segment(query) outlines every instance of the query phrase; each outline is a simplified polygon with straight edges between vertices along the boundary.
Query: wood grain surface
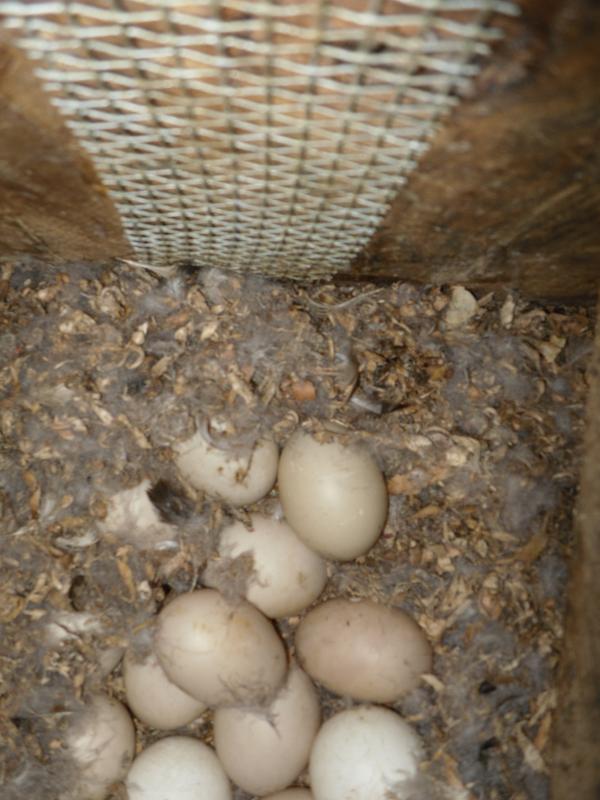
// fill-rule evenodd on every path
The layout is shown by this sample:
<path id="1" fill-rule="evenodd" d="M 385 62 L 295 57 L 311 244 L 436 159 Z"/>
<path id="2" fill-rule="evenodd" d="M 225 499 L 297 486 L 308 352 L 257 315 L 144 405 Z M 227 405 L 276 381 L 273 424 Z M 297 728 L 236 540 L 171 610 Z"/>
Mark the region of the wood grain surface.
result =
<path id="1" fill-rule="evenodd" d="M 600 6 L 596 2 L 525 3 L 522 19 L 511 24 L 506 41 L 491 66 L 481 74 L 474 96 L 459 106 L 396 199 L 386 219 L 365 252 L 355 262 L 352 274 L 357 277 L 394 277 L 434 283 L 458 283 L 486 287 L 510 285 L 538 298 L 593 298 L 598 284 L 600 249 L 600 51 Z"/>
<path id="2" fill-rule="evenodd" d="M 594 357 L 589 369 L 590 387 L 588 402 L 584 465 L 582 472 L 576 519 L 576 545 L 572 560 L 567 615 L 559 682 L 559 699 L 554 721 L 554 750 L 552 772 L 552 800 L 598 800 L 600 796 L 600 483 L 600 326 L 597 330 Z"/>
<path id="3" fill-rule="evenodd" d="M 17 50 L 0 40 L 0 259 L 6 260 L 22 256 L 31 256 L 52 262 L 89 261 L 103 261 L 115 256 L 125 256 L 130 252 L 122 232 L 118 216 L 88 158 L 83 154 L 32 74 L 31 66 Z"/>

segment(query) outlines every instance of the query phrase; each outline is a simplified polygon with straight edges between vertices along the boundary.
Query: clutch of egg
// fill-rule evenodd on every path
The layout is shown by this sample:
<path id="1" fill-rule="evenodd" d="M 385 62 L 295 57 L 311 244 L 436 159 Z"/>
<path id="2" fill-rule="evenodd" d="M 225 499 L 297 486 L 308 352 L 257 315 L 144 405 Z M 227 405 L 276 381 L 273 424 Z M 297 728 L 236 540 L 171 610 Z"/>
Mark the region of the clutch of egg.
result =
<path id="1" fill-rule="evenodd" d="M 415 731 L 394 712 L 374 705 L 359 705 L 333 716 L 321 726 L 318 694 L 311 680 L 342 696 L 366 703 L 392 703 L 417 684 L 422 673 L 431 670 L 431 650 L 419 626 L 406 613 L 369 601 L 330 600 L 310 610 L 296 630 L 295 645 L 298 662 L 289 668 L 285 648 L 271 620 L 301 613 L 319 597 L 328 577 L 323 557 L 345 561 L 366 553 L 381 534 L 388 510 L 384 478 L 368 452 L 300 432 L 292 435 L 279 460 L 278 487 L 285 520 L 275 520 L 254 512 L 247 516 L 248 526 L 236 520 L 221 530 L 218 546 L 202 577 L 205 587 L 174 598 L 159 612 L 153 633 L 141 633 L 131 642 L 122 666 L 128 706 L 139 719 L 157 730 L 172 731 L 193 721 L 208 707 L 214 709 L 214 750 L 190 736 L 172 735 L 154 742 L 137 756 L 126 777 L 128 800 L 231 800 L 231 781 L 250 794 L 277 800 L 382 800 L 390 792 L 404 800 L 404 782 L 415 777 L 422 748 Z M 225 452 L 199 433 L 177 449 L 176 463 L 184 480 L 233 506 L 255 502 L 272 489 L 277 469 L 277 447 L 267 436 L 242 452 Z M 113 756 L 119 760 L 110 771 L 89 766 L 77 741 L 82 729 L 70 738 L 72 758 L 81 766 L 80 800 L 102 800 L 112 784 L 124 777 L 133 755 L 133 728 L 127 711 L 114 700 L 93 699 L 87 719 L 96 715 L 103 726 L 108 706 L 114 718 Z M 243 556 L 251 560 L 240 600 L 228 584 L 228 567 Z M 309 764 L 311 788 L 289 788 Z M 95 741 L 94 734 L 84 733 L 82 741 Z"/>

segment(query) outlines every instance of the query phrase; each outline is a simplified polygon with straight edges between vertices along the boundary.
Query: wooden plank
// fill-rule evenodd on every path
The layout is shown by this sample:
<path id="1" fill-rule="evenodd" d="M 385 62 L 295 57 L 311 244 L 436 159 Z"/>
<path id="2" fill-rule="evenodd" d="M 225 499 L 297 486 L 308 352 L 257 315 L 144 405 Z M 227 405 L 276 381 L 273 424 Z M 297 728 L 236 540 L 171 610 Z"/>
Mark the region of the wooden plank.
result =
<path id="1" fill-rule="evenodd" d="M 397 199 L 369 247 L 356 261 L 350 273 L 351 277 L 398 278 L 435 283 L 464 283 L 474 286 L 512 286 L 537 297 L 558 298 L 593 297 L 598 283 L 600 248 L 600 59 L 600 8 L 597 3 L 570 0 L 560 3 L 526 2 L 522 21 L 512 29 L 496 60 L 480 77 L 475 96 L 462 104 L 439 135 Z"/>
<path id="2" fill-rule="evenodd" d="M 58 113 L 53 109 L 32 73 L 31 66 L 17 50 L 0 41 L 0 259 L 7 260 L 26 255 L 46 261 L 104 261 L 114 256 L 126 256 L 130 253 L 116 212 L 90 163 L 73 140 Z"/>
<path id="3" fill-rule="evenodd" d="M 552 800 L 565 800 L 569 798 L 580 800 L 598 800 L 600 796 L 600 325 L 598 325 L 594 357 L 589 369 L 590 387 L 588 402 L 584 460 L 576 518 L 576 543 L 572 562 L 568 600 L 569 604 L 559 678 L 559 699 L 554 720 L 554 749 L 552 771 Z"/>

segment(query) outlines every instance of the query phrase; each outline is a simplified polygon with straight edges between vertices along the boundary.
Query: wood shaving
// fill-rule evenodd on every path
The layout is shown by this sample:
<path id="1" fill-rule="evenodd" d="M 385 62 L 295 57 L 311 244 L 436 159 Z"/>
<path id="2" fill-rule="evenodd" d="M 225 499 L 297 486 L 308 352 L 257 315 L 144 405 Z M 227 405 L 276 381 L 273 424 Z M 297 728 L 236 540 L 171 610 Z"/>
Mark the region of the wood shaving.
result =
<path id="1" fill-rule="evenodd" d="M 187 486 L 173 465 L 174 447 L 196 433 L 200 419 L 222 419 L 240 441 L 253 441 L 268 432 L 282 445 L 299 425 L 367 447 L 381 466 L 390 492 L 389 515 L 381 540 L 357 562 L 329 565 L 330 579 L 323 596 L 367 597 L 408 610 L 424 629 L 435 648 L 435 672 L 394 707 L 414 723 L 428 746 L 431 786 L 446 786 L 441 798 L 545 800 L 555 672 L 560 642 L 587 384 L 585 370 L 593 332 L 591 309 L 535 305 L 513 293 L 495 292 L 478 299 L 469 293 L 398 283 L 357 292 L 356 287 L 322 286 L 326 304 L 311 300 L 300 286 L 210 272 L 155 275 L 142 264 L 74 265 L 69 272 L 29 261 L 6 266 L 0 312 L 2 365 L 0 369 L 0 514 L 4 541 L 0 557 L 0 668 L 3 678 L 0 732 L 5 746 L 0 769 L 8 794 L 27 770 L 36 778 L 26 792 L 30 800 L 56 795 L 51 763 L 60 718 L 52 709 L 98 685 L 123 698 L 119 669 L 99 679 L 101 653 L 151 623 L 169 594 L 192 590 L 215 549 L 218 533 L 233 511 Z M 107 525 L 113 496 L 141 485 L 177 486 L 177 505 L 161 494 L 162 509 L 182 509 L 165 541 L 129 541 Z M 58 611 L 96 615 L 104 626 L 49 647 L 42 633 Z M 340 376 L 340 354 L 350 354 L 360 382 L 351 395 Z M 290 649 L 297 619 L 277 623 Z M 322 692 L 325 715 L 347 702 Z M 463 301 L 461 325 L 447 325 L 459 295 Z M 180 731 L 211 737 L 207 720 Z M 137 735 L 142 744 L 156 735 L 140 724 Z M 273 514 L 275 495 L 255 508 Z"/>

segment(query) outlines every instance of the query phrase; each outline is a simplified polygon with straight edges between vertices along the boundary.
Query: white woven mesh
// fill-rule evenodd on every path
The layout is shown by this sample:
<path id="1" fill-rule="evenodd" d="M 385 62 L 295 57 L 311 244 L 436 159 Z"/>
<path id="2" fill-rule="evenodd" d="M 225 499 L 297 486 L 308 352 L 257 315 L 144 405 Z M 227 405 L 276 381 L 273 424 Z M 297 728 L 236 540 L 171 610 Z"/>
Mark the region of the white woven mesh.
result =
<path id="1" fill-rule="evenodd" d="M 185 2 L 181 0 L 45 0 L 40 2 L 0 0 L 4 25 L 16 33 L 17 41 L 38 63 L 37 70 L 112 194 L 139 259 L 158 266 L 184 262 L 290 277 L 319 278 L 346 268 L 372 235 L 405 177 L 414 167 L 438 123 L 470 81 L 496 32 L 488 26 L 492 13 L 516 13 L 514 4 L 500 0 L 220 0 Z"/>

